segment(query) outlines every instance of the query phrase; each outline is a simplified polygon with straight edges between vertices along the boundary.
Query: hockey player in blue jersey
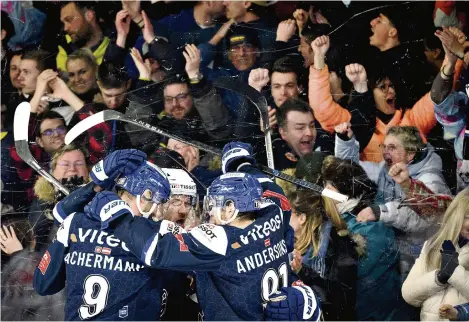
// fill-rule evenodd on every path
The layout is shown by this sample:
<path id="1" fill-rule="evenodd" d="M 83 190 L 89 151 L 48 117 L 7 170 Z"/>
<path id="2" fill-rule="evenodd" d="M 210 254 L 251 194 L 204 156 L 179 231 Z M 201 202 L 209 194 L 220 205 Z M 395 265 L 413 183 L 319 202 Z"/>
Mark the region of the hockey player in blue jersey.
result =
<path id="1" fill-rule="evenodd" d="M 285 318 L 284 312 L 288 312 L 288 316 L 307 320 L 319 318 L 320 310 L 314 294 L 310 288 L 305 286 L 289 287 L 291 283 L 288 253 L 291 247 L 288 202 L 278 187 L 257 169 L 248 145 L 241 143 L 232 143 L 225 146 L 222 162 L 224 173 L 233 169 L 240 172 L 227 173 L 215 180 L 209 188 L 204 205 L 215 224 L 203 224 L 187 232 L 179 226 L 166 220 L 155 223 L 151 223 L 143 218 L 134 217 L 130 211 L 110 212 L 104 216 L 94 213 L 97 219 L 102 220 L 102 229 L 112 231 L 115 235 L 126 243 L 132 252 L 148 265 L 157 268 L 196 271 L 197 294 L 206 320 L 264 320 L 264 303 L 269 308 L 267 318 Z M 95 197 L 89 207 L 94 207 L 98 201 Z M 276 300 L 269 302 L 272 296 Z"/>
<path id="2" fill-rule="evenodd" d="M 113 235 L 100 230 L 102 222 L 96 218 L 103 219 L 125 213 L 130 213 L 147 217 L 155 212 L 170 196 L 170 187 L 165 175 L 159 168 L 145 161 L 147 156 L 142 152 L 135 150 L 121 150 L 113 153 L 94 167 L 91 176 L 95 184 L 101 187 L 111 188 L 119 178 L 116 186 L 119 196 L 107 191 L 97 193 L 90 204 L 86 206 L 83 213 L 73 213 L 63 221 L 57 233 L 56 238 L 45 253 L 34 274 L 34 288 L 41 295 L 55 294 L 67 285 L 67 301 L 65 307 L 65 320 L 159 320 L 163 281 L 168 280 L 165 272 L 148 268 L 130 252 L 127 245 Z"/>

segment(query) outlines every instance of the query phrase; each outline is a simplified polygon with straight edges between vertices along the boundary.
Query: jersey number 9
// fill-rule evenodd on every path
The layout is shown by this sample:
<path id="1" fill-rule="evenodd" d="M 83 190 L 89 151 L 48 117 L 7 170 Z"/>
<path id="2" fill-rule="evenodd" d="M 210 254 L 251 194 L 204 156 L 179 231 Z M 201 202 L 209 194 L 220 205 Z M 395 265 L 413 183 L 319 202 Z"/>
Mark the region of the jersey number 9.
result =
<path id="1" fill-rule="evenodd" d="M 109 292 L 110 288 L 108 280 L 104 276 L 100 275 L 88 275 L 85 280 L 84 285 L 84 292 L 83 296 L 84 304 L 80 306 L 79 311 L 80 318 L 83 320 L 94 316 L 102 312 L 106 306 Z"/>

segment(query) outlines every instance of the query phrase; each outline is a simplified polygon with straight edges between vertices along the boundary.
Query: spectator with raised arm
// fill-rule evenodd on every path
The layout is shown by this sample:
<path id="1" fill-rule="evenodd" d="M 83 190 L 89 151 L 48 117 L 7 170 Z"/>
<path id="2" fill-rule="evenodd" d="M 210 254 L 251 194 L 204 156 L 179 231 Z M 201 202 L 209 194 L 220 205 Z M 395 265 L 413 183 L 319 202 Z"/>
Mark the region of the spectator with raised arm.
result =
<path id="1" fill-rule="evenodd" d="M 300 84 L 300 80 L 302 76 L 299 67 L 294 63 L 298 63 L 293 57 L 287 56 L 276 60 L 271 70 L 263 68 L 253 69 L 250 73 L 248 81 L 249 85 L 261 93 L 267 95 L 269 118 L 269 124 L 271 128 L 277 129 L 276 110 L 289 98 L 297 98 L 303 94 L 303 88 Z M 256 136 L 262 135 L 264 128 L 259 112 L 254 106 L 247 102 L 239 108 L 237 120 L 238 124 L 235 130 L 235 136 L 245 139 L 252 139 Z M 270 91 L 266 92 L 262 91 L 271 83 Z"/>
<path id="2" fill-rule="evenodd" d="M 384 141 L 387 128 L 399 125 L 417 127 L 424 137 L 437 124 L 429 92 L 411 108 L 407 109 L 399 108 L 396 102 L 397 92 L 389 76 L 384 73 L 379 73 L 371 77 L 370 84 L 376 108 L 372 109 L 371 103 L 356 106 L 359 110 L 342 107 L 332 99 L 329 78 L 328 68 L 325 62 L 325 57 L 330 45 L 329 36 L 320 36 L 311 44 L 314 54 L 314 65 L 310 66 L 309 85 L 309 103 L 323 129 L 331 133 L 334 127 L 344 122 L 351 122 L 353 126 L 361 123 L 353 121 L 353 111 L 360 114 L 369 114 L 364 111 L 374 111 L 376 116 L 375 122 L 370 118 L 369 126 L 376 127 L 376 130 L 367 132 L 365 127 L 365 134 L 356 137 L 360 140 L 361 160 L 366 161 L 381 162 L 383 158 L 379 147 Z M 349 66 L 347 76 L 354 84 L 354 92 L 363 93 L 368 89 L 365 71 L 362 67 L 353 71 Z"/>
<path id="3" fill-rule="evenodd" d="M 409 178 L 418 180 L 424 184 L 428 190 L 435 194 L 450 194 L 442 174 L 442 160 L 434 151 L 432 146 L 424 143 L 416 127 L 400 126 L 390 127 L 382 146 L 382 156 L 384 160 L 379 163 L 359 161 L 359 145 L 354 136 L 349 123 L 344 123 L 336 127 L 336 133 L 335 155 L 342 159 L 350 159 L 358 163 L 362 166 L 369 178 L 377 184 L 378 190 L 376 204 L 362 210 L 357 216 L 357 222 L 380 221 L 401 231 L 397 239 L 401 254 L 400 268 L 402 277 L 405 278 L 417 257 L 424 242 L 432 232 L 441 214 L 434 213 L 430 216 L 420 216 L 410 207 L 402 206 L 401 202 L 405 199 L 405 192 L 410 182 L 405 180 L 399 180 L 399 176 L 405 174 L 395 170 L 403 164 L 408 164 Z"/>
<path id="4" fill-rule="evenodd" d="M 267 52 L 273 50 L 273 45 L 275 41 L 277 24 L 276 17 L 267 5 L 267 1 L 223 1 L 226 8 L 225 13 L 227 20 L 233 20 L 236 24 L 237 32 L 241 34 L 251 32 L 255 32 L 259 41 L 259 50 L 262 52 Z M 230 44 L 228 38 L 224 43 L 222 48 L 223 52 L 229 50 Z M 225 59 L 223 63 L 223 67 L 231 68 L 230 62 Z"/>
<path id="5" fill-rule="evenodd" d="M 467 84 L 469 77 L 469 72 L 466 66 L 463 70 L 461 76 L 465 76 L 465 89 L 463 88 L 459 91 L 452 90 L 453 86 L 455 69 L 458 59 L 463 60 L 463 64 L 469 63 L 469 53 L 466 47 L 459 42 L 454 29 L 446 28 L 442 31 L 437 31 L 436 35 L 442 42 L 445 53 L 445 62 L 440 72 L 435 79 L 432 86 L 431 98 L 434 103 L 435 114 L 438 121 L 444 128 L 444 138 L 451 141 L 454 140 L 454 149 L 457 160 L 456 173 L 457 171 L 457 190 L 460 191 L 469 185 L 469 180 L 469 151 L 465 136 L 469 103 L 469 92 Z"/>
<path id="6" fill-rule="evenodd" d="M 357 297 L 356 307 L 358 321 L 382 320 L 391 321 L 412 320 L 416 313 L 410 306 L 406 304 L 401 295 L 401 281 L 398 270 L 399 264 L 399 250 L 396 246 L 396 237 L 393 229 L 382 222 L 360 222 L 357 216 L 363 209 L 375 204 L 378 188 L 375 182 L 371 181 L 361 166 L 348 160 L 342 160 L 333 156 L 327 156 L 322 163 L 322 168 L 316 181 L 324 182 L 324 187 L 349 196 L 349 201 L 334 204 L 340 215 L 347 224 L 349 231 L 354 234 L 359 234 L 365 238 L 365 256 L 359 259 L 358 266 Z M 315 168 L 314 164 L 306 163 L 306 169 Z M 306 171 L 310 177 L 312 171 Z M 298 170 L 296 175 L 302 175 Z"/>
<path id="7" fill-rule="evenodd" d="M 157 125 L 170 132 L 204 142 L 211 140 L 222 140 L 228 137 L 232 132 L 232 126 L 229 125 L 230 117 L 228 110 L 222 101 L 221 97 L 210 81 L 206 79 L 200 68 L 201 61 L 200 52 L 195 45 L 187 45 L 185 48 L 184 57 L 186 61 L 186 70 L 187 78 L 179 76 L 169 78 L 163 85 L 163 93 L 164 109 L 162 113 L 156 114 L 158 107 L 149 104 L 145 105 L 133 100 L 128 109 L 127 115 L 151 124 Z M 133 144 L 150 153 L 158 146 L 161 139 L 157 134 L 149 132 L 133 125 L 125 125 L 130 136 Z"/>
<path id="8" fill-rule="evenodd" d="M 127 44 L 136 48 L 140 51 L 144 51 L 145 43 L 150 44 L 157 40 L 163 40 L 171 45 L 172 49 L 178 53 L 168 57 L 166 61 L 158 61 L 167 71 L 181 68 L 179 56 L 182 51 L 177 48 L 183 48 L 185 44 L 192 43 L 197 44 L 209 41 L 218 30 L 217 20 L 224 15 L 225 9 L 222 1 L 200 1 L 193 7 L 181 10 L 179 14 L 170 15 L 157 21 L 151 21 L 141 8 L 140 0 L 136 1 L 122 1 L 123 5 L 123 9 L 119 14 L 118 18 L 129 17 L 124 19 L 126 27 L 132 20 L 143 32 L 143 36 L 138 37 L 135 43 Z M 128 31 L 123 33 L 118 29 L 118 35 L 116 45 L 125 49 Z M 135 65 L 128 54 L 126 58 L 126 65 L 132 78 L 136 77 L 135 72 Z M 148 34 L 153 34 L 152 38 L 148 40 Z M 126 55 L 126 52 L 122 52 L 121 55 Z"/>

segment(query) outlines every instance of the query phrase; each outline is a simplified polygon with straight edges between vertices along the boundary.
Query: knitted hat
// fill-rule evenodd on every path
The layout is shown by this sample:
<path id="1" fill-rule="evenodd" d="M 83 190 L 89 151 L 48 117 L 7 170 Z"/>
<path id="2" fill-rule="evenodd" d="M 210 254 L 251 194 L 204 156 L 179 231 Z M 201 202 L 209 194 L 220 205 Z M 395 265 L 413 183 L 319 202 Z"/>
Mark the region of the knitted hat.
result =
<path id="1" fill-rule="evenodd" d="M 306 180 L 313 183 L 319 184 L 321 180 L 321 171 L 323 162 L 327 155 L 326 153 L 320 152 L 312 152 L 305 155 L 298 160 L 296 167 L 296 177 L 302 179 Z"/>
<path id="2" fill-rule="evenodd" d="M 161 168 L 168 168 L 183 169 L 186 165 L 183 157 L 177 151 L 167 149 L 167 148 L 160 147 L 152 153 L 149 158 L 150 161 Z"/>
<path id="3" fill-rule="evenodd" d="M 247 28 L 243 26 L 237 26 L 232 28 L 228 36 L 230 48 L 237 45 L 242 44 L 249 44 L 255 47 L 259 47 L 260 40 L 259 39 L 258 31 Z"/>

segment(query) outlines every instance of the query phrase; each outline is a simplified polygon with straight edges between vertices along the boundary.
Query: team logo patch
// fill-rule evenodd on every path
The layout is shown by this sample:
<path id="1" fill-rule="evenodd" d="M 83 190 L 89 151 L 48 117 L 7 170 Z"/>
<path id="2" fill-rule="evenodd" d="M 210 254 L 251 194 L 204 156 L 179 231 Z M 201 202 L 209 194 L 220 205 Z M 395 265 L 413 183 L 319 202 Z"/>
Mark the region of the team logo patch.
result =
<path id="1" fill-rule="evenodd" d="M 51 261 L 51 257 L 49 252 L 47 251 L 46 251 L 43 256 L 38 266 L 39 270 L 41 271 L 42 275 L 46 275 L 45 274 Z"/>
<path id="2" fill-rule="evenodd" d="M 126 318 L 128 315 L 128 306 L 126 306 L 122 307 L 119 311 L 119 318 Z"/>
<path id="3" fill-rule="evenodd" d="M 106 247 L 96 246 L 95 249 L 95 253 L 100 253 L 104 255 L 110 255 L 112 250 L 111 249 Z"/>
<path id="4" fill-rule="evenodd" d="M 75 243 L 75 242 L 79 241 L 78 240 L 75 234 L 71 234 L 70 236 L 70 240 Z"/>
<path id="5" fill-rule="evenodd" d="M 292 154 L 294 153 L 288 152 L 286 154 L 285 152 L 285 157 L 289 160 L 293 162 L 297 162 L 298 161 L 296 157 Z"/>
<path id="6" fill-rule="evenodd" d="M 237 242 L 233 243 L 232 242 L 231 246 L 233 249 L 237 249 L 241 247 L 241 245 Z"/>

